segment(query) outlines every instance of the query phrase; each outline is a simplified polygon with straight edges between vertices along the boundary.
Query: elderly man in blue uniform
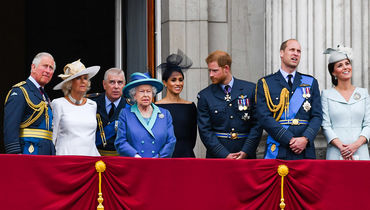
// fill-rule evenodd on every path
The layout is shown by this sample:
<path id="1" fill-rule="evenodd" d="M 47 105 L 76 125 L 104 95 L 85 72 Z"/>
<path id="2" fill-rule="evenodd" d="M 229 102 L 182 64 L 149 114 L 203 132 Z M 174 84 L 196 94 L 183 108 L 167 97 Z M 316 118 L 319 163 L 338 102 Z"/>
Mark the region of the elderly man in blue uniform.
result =
<path id="1" fill-rule="evenodd" d="M 232 59 L 228 53 L 221 51 L 214 51 L 206 59 L 208 66 L 209 76 L 212 81 L 211 85 L 199 92 L 198 97 L 198 102 L 197 106 L 198 110 L 197 122 L 201 139 L 207 149 L 206 158 L 213 158 L 240 159 L 247 158 L 255 158 L 257 146 L 258 146 L 262 130 L 258 124 L 254 116 L 255 112 L 255 105 L 254 101 L 255 95 L 255 84 L 253 83 L 237 79 L 232 76 L 231 69 Z"/>
<path id="2" fill-rule="evenodd" d="M 317 80 L 311 76 L 300 73 L 296 70 L 300 61 L 301 55 L 301 47 L 298 41 L 294 39 L 290 39 L 281 43 L 280 51 L 281 67 L 276 73 L 266 76 L 258 81 L 257 90 L 257 117 L 261 125 L 268 133 L 265 159 L 273 159 L 277 158 L 290 160 L 301 159 L 316 159 L 315 153 L 314 140 L 320 128 L 322 120 L 322 112 L 320 94 Z"/>
<path id="3" fill-rule="evenodd" d="M 115 148 L 114 143 L 115 142 L 118 125 L 118 118 L 120 111 L 127 105 L 123 97 L 122 99 L 122 91 L 125 85 L 125 77 L 124 73 L 121 69 L 115 68 L 110 68 L 105 72 L 104 76 L 103 85 L 105 93 L 100 95 L 96 98 L 92 98 L 97 104 L 97 116 L 98 128 L 96 134 L 96 143 L 99 153 L 103 156 L 119 156 Z"/>
<path id="4" fill-rule="evenodd" d="M 36 55 L 33 60 L 31 66 L 31 73 L 27 80 L 14 85 L 13 87 L 9 92 L 5 100 L 4 117 L 4 141 L 6 153 L 11 154 L 30 154 L 51 155 L 55 155 L 55 148 L 52 139 L 52 113 L 50 105 L 50 100 L 44 90 L 44 86 L 49 83 L 55 70 L 55 62 L 53 57 L 48 53 L 43 52 Z"/>

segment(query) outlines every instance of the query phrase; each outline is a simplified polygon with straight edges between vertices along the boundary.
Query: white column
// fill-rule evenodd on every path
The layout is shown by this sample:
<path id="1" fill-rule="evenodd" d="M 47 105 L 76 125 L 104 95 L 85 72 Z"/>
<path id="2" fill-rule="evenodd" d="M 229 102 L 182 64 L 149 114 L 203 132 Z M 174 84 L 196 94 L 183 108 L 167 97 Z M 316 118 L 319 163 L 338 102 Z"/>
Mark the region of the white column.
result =
<path id="1" fill-rule="evenodd" d="M 296 38 L 301 43 L 302 49 L 302 53 L 301 62 L 298 69 L 300 72 L 310 74 L 317 78 L 321 89 L 332 87 L 329 74 L 327 71 L 327 62 L 328 56 L 321 53 L 328 47 L 335 47 L 340 44 L 353 48 L 354 53 L 353 66 L 353 85 L 361 87 L 369 88 L 369 55 L 368 51 L 369 47 L 369 0 L 269 0 L 265 0 L 266 4 L 266 41 L 265 64 L 266 68 L 265 75 L 274 72 L 280 67 L 279 48 L 282 41 L 291 38 Z"/>

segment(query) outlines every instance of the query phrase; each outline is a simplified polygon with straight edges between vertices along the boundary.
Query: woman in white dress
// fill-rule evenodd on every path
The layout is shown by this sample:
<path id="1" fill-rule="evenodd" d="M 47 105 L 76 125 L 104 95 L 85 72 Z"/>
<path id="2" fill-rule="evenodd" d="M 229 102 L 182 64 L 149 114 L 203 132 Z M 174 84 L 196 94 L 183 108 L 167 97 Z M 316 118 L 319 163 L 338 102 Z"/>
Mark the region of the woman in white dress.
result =
<path id="1" fill-rule="evenodd" d="M 64 80 L 53 88 L 56 90 L 62 89 L 65 96 L 52 101 L 53 117 L 53 139 L 56 149 L 56 155 L 75 155 L 100 156 L 100 155 L 95 145 L 95 134 L 97 125 L 96 118 L 96 114 L 97 106 L 95 102 L 84 97 L 90 86 L 90 79 L 97 74 L 100 68 L 99 66 L 95 66 L 87 68 L 79 60 L 64 66 L 64 74 L 58 75 Z"/>
<path id="2" fill-rule="evenodd" d="M 368 140 L 370 136 L 370 101 L 367 89 L 353 86 L 351 82 L 352 74 L 352 68 L 351 49 L 339 46 L 337 49 L 328 48 L 323 54 L 330 54 L 328 69 L 331 76 L 334 87 L 323 91 L 321 96 L 323 112 L 323 119 L 322 126 L 324 134 L 328 142 L 327 153 L 326 158 L 330 160 L 369 160 Z"/>

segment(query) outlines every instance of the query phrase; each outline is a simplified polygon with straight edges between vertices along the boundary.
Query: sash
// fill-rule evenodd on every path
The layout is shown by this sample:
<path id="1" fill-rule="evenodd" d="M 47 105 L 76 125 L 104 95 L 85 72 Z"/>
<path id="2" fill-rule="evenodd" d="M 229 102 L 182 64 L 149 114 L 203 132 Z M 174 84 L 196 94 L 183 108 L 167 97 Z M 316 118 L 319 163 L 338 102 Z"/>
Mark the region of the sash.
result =
<path id="1" fill-rule="evenodd" d="M 118 125 L 118 120 L 115 120 L 104 127 L 103 129 L 105 136 L 105 138 L 103 142 L 101 132 L 100 130 L 97 130 L 96 135 L 96 145 L 101 145 L 105 141 L 109 142 L 107 141 L 116 135 L 116 133 Z"/>
<path id="2" fill-rule="evenodd" d="M 298 93 L 301 91 L 297 91 L 298 87 L 290 99 L 289 110 L 289 112 L 287 116 L 284 110 L 282 116 L 286 116 L 286 119 L 290 120 L 295 118 L 295 117 L 299 110 L 305 100 L 305 99 L 302 95 L 302 93 Z M 278 154 L 280 143 L 275 140 L 269 135 L 268 134 L 267 141 L 267 150 L 266 152 L 265 159 L 276 159 L 276 158 Z M 302 75 L 301 82 L 301 84 L 305 84 L 310 85 L 306 87 L 310 89 L 311 89 L 313 80 L 313 77 Z M 290 125 L 290 124 L 282 124 L 283 128 L 288 129 Z"/>

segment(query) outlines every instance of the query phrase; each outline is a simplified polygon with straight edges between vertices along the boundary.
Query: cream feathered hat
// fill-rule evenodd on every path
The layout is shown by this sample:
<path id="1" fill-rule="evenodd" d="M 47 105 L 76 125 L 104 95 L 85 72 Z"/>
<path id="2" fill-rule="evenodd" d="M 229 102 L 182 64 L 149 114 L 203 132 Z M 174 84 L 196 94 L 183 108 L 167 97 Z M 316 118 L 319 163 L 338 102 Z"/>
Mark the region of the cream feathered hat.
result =
<path id="1" fill-rule="evenodd" d="M 85 67 L 83 63 L 80 62 L 80 59 L 78 60 L 66 65 L 63 70 L 64 70 L 64 74 L 57 75 L 64 80 L 62 82 L 56 85 L 53 89 L 54 90 L 58 90 L 62 88 L 63 84 L 64 84 L 69 81 L 82 75 L 88 74 L 88 79 L 90 79 L 95 76 L 98 72 L 100 68 L 100 66 L 94 66 L 87 68 Z"/>

